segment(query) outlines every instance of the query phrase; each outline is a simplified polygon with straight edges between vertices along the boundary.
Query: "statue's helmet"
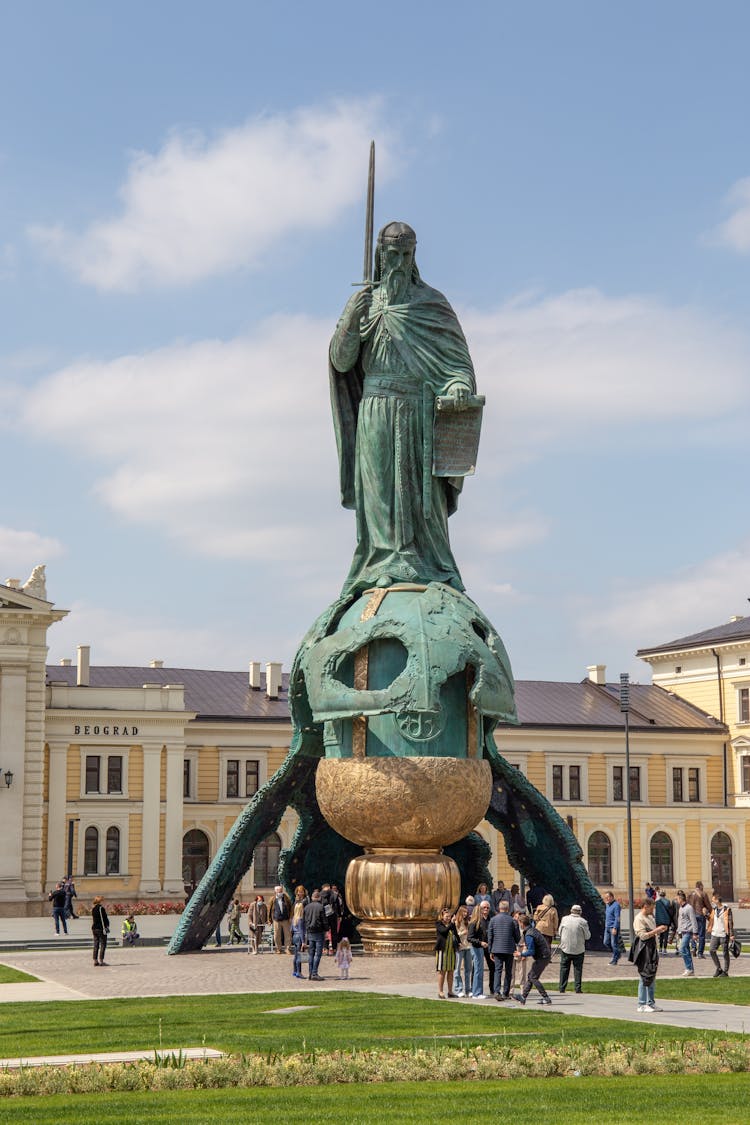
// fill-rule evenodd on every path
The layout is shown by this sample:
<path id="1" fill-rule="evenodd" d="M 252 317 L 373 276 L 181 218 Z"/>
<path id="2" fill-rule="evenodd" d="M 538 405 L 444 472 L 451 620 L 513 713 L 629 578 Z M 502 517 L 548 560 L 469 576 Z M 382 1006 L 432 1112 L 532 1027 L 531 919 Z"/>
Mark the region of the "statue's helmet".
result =
<path id="1" fill-rule="evenodd" d="M 414 248 L 417 242 L 416 234 L 412 227 L 403 222 L 392 221 L 382 228 L 378 236 L 377 242 L 379 247 L 390 245 L 408 246 Z"/>

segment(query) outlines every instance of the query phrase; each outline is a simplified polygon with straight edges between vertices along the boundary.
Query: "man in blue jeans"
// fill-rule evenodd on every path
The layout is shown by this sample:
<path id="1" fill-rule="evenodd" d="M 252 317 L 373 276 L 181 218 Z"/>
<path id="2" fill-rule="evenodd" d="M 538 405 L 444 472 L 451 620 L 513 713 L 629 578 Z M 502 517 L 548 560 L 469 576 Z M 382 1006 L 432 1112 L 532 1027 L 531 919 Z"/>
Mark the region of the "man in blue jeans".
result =
<path id="1" fill-rule="evenodd" d="M 48 899 L 52 904 L 52 913 L 55 926 L 55 935 L 60 937 L 60 924 L 62 924 L 63 930 L 66 935 L 68 934 L 65 911 L 65 892 L 62 882 L 58 882 L 55 889 L 48 895 Z"/>
<path id="2" fill-rule="evenodd" d="M 305 931 L 308 947 L 308 979 L 318 981 L 323 979 L 318 974 L 318 969 L 323 950 L 325 934 L 328 926 L 323 905 L 320 900 L 320 890 L 314 890 L 309 904 L 305 907 L 304 916 Z"/>
<path id="3" fill-rule="evenodd" d="M 611 950 L 612 956 L 609 965 L 616 965 L 620 957 L 621 911 L 621 906 L 612 892 L 608 891 L 605 895 L 606 908 L 605 913 L 604 946 Z"/>

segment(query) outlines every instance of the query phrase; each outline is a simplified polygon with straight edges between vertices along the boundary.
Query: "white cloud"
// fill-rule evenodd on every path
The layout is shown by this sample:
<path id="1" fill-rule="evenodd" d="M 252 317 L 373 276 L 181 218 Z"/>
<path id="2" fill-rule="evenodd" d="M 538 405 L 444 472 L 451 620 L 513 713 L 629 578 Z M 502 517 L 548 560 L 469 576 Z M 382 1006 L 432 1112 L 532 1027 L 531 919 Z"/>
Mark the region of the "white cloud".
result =
<path id="1" fill-rule="evenodd" d="M 314 584 L 333 559 L 343 571 L 354 538 L 353 519 L 338 509 L 338 478 L 326 373 L 327 343 L 334 321 L 280 315 L 261 324 L 252 336 L 172 346 L 107 362 L 80 361 L 19 392 L 14 424 L 38 438 L 65 446 L 73 456 L 90 458 L 96 468 L 95 490 L 103 503 L 126 521 L 156 527 L 191 553 L 215 558 L 287 561 Z M 724 418 L 736 420 L 747 400 L 747 343 L 725 326 L 711 322 L 694 310 L 670 308 L 637 296 L 614 301 L 594 291 L 574 292 L 536 300 L 526 297 L 489 313 L 471 312 L 462 316 L 488 403 L 478 475 L 468 481 L 457 528 L 463 555 L 485 558 L 540 543 L 548 534 L 550 514 L 533 511 L 504 511 L 496 476 L 576 442 L 627 443 L 639 449 L 647 436 L 660 449 L 670 440 L 691 441 L 685 422 L 691 419 L 703 442 L 709 424 L 713 442 L 721 441 Z"/>
<path id="2" fill-rule="evenodd" d="M 64 547 L 58 540 L 40 535 L 34 531 L 12 529 L 8 527 L 0 526 L 0 567 L 5 576 L 24 580 L 33 567 L 64 554 Z M 5 580 L 0 576 L 0 582 Z"/>
<path id="3" fill-rule="evenodd" d="M 706 236 L 706 241 L 710 244 L 724 246 L 743 254 L 750 253 L 750 177 L 741 179 L 734 184 L 726 196 L 725 203 L 732 213 Z"/>
<path id="4" fill-rule="evenodd" d="M 585 637 L 604 640 L 615 637 L 620 647 L 629 643 L 633 650 L 651 645 L 656 646 L 729 620 L 730 615 L 747 612 L 747 560 L 750 544 L 750 539 L 734 549 L 681 569 L 672 575 L 637 586 L 629 586 L 613 591 L 606 600 L 607 609 L 584 612 L 579 618 L 580 630 Z"/>
<path id="5" fill-rule="evenodd" d="M 695 308 L 670 306 L 642 294 L 613 299 L 592 288 L 542 297 L 525 294 L 489 312 L 466 310 L 460 317 L 472 351 L 480 391 L 488 396 L 484 432 L 494 434 L 494 441 L 483 440 L 477 472 L 498 473 L 548 451 L 580 442 L 610 442 L 615 434 L 637 446 L 647 431 L 658 426 L 663 440 L 669 440 L 672 424 L 703 429 L 716 418 L 731 424 L 733 410 L 748 403 L 749 340 L 726 323 L 714 321 Z"/>
<path id="6" fill-rule="evenodd" d="M 389 139 L 381 125 L 381 104 L 374 98 L 255 118 L 210 140 L 198 134 L 174 133 L 158 153 L 136 153 L 120 192 L 122 207 L 118 216 L 93 222 L 82 234 L 71 233 L 62 225 L 31 227 L 30 236 L 65 264 L 84 282 L 103 290 L 135 291 L 147 286 L 184 285 L 240 267 L 257 267 L 274 242 L 295 232 L 326 228 L 347 207 L 363 197 L 368 137 L 378 135 L 378 183 L 387 180 L 393 163 Z"/>

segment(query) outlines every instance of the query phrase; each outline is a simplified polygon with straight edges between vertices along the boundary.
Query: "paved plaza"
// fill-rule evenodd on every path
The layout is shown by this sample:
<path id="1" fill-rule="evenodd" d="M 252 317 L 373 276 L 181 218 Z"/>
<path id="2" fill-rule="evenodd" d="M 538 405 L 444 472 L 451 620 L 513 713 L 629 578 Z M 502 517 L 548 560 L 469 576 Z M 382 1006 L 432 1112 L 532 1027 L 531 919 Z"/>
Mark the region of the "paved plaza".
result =
<path id="1" fill-rule="evenodd" d="M 17 952 L 0 950 L 0 962 L 39 977 L 41 984 L 0 984 L 0 1002 L 101 999 L 138 996 L 269 993 L 269 1006 L 273 1005 L 273 994 L 281 991 L 299 993 L 300 1003 L 308 1003 L 317 991 L 365 991 L 433 1000 L 437 1003 L 469 1004 L 498 1010 L 495 999 L 438 1001 L 432 956 L 409 955 L 381 958 L 364 955 L 354 958 L 349 981 L 340 981 L 332 958 L 323 958 L 320 969 L 321 983 L 292 978 L 291 956 L 266 952 L 253 957 L 242 946 L 212 945 L 198 953 L 168 956 L 164 945 L 135 948 L 109 947 L 106 967 L 94 968 L 89 947 L 71 948 L 62 936 L 52 949 Z M 656 992 L 664 1012 L 644 1016 L 636 1012 L 637 973 L 626 960 L 611 968 L 606 954 L 587 953 L 584 969 L 584 990 L 587 980 L 624 979 L 632 982 L 632 997 L 556 992 L 557 962 L 555 957 L 544 978 L 553 1002 L 550 1011 L 595 1018 L 613 1018 L 721 1031 L 750 1032 L 750 1006 L 714 1004 L 659 999 L 658 980 L 682 976 L 683 962 L 672 954 L 661 957 Z M 50 937 L 50 919 L 0 919 L 0 941 L 17 940 L 22 933 L 26 938 Z M 142 918 L 138 926 L 147 937 L 166 936 L 174 927 L 175 917 Z M 745 954 L 731 964 L 732 975 L 750 976 L 750 955 Z M 704 960 L 696 960 L 696 980 L 712 977 L 714 966 L 707 954 Z M 90 937 L 89 920 L 84 918 L 70 925 L 75 938 Z M 720 979 L 711 984 L 719 992 L 725 982 Z M 119 929 L 119 919 L 114 918 L 113 933 Z M 521 1009 L 512 1002 L 502 1008 Z"/>

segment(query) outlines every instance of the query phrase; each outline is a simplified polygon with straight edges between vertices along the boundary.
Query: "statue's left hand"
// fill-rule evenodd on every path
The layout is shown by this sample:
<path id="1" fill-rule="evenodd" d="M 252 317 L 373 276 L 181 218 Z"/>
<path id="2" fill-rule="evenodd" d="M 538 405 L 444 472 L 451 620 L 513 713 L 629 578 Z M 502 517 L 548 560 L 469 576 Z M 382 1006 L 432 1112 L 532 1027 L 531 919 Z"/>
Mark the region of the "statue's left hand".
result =
<path id="1" fill-rule="evenodd" d="M 448 390 L 448 396 L 454 399 L 458 407 L 465 407 L 471 395 L 470 389 L 466 386 L 457 382 Z"/>

